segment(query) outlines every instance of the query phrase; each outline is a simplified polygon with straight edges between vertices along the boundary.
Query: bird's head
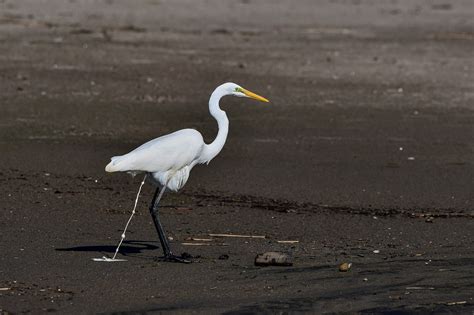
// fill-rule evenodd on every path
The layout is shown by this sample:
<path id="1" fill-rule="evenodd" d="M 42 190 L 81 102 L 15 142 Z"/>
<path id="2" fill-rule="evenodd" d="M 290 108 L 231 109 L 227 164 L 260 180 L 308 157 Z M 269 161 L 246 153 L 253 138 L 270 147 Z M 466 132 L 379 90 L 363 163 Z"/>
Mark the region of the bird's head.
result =
<path id="1" fill-rule="evenodd" d="M 269 102 L 269 100 L 246 89 L 234 83 L 224 83 L 221 87 L 225 89 L 227 95 L 231 95 L 239 97 L 246 97 L 254 99 L 260 101 L 265 102 Z"/>

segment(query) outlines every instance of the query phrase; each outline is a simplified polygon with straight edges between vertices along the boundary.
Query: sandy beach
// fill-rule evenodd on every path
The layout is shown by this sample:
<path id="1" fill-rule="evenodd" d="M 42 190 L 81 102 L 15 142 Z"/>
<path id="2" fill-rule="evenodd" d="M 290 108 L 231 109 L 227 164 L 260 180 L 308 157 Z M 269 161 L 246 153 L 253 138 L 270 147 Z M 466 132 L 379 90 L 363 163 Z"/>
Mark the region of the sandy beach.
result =
<path id="1" fill-rule="evenodd" d="M 142 314 L 173 313 L 273 314 L 314 313 L 410 314 L 417 313 L 471 314 L 474 310 L 474 220 L 474 56 L 474 6 L 471 1 L 371 1 L 367 0 L 291 1 L 192 1 L 142 0 L 64 1 L 0 0 L 0 260 L 0 314 L 60 312 L 65 314 L 96 313 Z M 97 263 L 92 258 L 112 255 L 133 204 L 142 177 L 104 173 L 111 156 L 123 154 L 153 138 L 183 128 L 195 128 L 211 143 L 218 127 L 206 107 L 212 89 L 229 80 L 270 99 L 269 105 L 231 97 L 220 101 L 230 120 L 230 131 L 224 150 L 207 166 L 195 166 L 183 191 L 165 194 L 160 212 L 174 252 L 192 254 L 194 263 L 187 265 L 157 261 L 162 253 L 148 208 L 155 189 L 147 182 L 119 257 L 128 261 L 119 263 Z M 291 255 L 294 265 L 287 267 L 254 267 L 255 255 L 269 251 L 280 251 Z M 230 234 L 266 236 L 262 238 L 214 237 L 209 234 Z M 353 264 L 349 272 L 340 272 L 338 266 L 345 262 Z"/>

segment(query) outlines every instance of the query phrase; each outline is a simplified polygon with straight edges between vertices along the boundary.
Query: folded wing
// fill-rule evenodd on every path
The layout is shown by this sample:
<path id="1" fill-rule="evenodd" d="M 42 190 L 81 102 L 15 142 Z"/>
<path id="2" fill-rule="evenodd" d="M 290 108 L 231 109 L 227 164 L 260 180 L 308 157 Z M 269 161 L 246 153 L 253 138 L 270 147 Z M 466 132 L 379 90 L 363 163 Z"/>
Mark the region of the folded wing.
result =
<path id="1" fill-rule="evenodd" d="M 195 161 L 201 153 L 204 147 L 204 142 L 201 134 L 197 131 L 193 129 L 185 129 L 154 139 L 144 144 L 132 151 L 124 155 L 112 157 L 111 161 L 105 168 L 106 172 L 129 171 L 162 172 L 173 171 L 177 171 L 186 166 L 190 165 L 194 166 Z"/>

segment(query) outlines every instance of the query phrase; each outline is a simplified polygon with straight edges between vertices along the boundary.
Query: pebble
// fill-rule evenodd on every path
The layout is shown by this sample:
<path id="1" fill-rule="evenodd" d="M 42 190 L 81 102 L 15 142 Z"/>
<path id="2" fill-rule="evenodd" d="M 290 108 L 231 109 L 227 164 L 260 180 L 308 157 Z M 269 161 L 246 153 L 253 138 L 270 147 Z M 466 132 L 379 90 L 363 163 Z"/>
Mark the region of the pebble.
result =
<path id="1" fill-rule="evenodd" d="M 293 264 L 291 257 L 287 254 L 280 252 L 264 252 L 266 253 L 258 254 L 256 257 L 254 262 L 255 266 L 292 266 Z"/>
<path id="2" fill-rule="evenodd" d="M 345 272 L 349 271 L 352 265 L 352 263 L 349 263 L 345 262 L 339 265 L 339 271 L 341 272 Z"/>

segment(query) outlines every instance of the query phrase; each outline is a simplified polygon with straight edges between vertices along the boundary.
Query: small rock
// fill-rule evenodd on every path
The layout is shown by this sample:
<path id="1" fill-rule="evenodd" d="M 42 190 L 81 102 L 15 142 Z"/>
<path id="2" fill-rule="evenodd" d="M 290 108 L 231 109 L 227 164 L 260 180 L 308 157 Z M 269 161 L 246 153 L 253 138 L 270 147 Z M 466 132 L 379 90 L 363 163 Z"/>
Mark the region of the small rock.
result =
<path id="1" fill-rule="evenodd" d="M 349 271 L 352 265 L 352 263 L 349 263 L 345 262 L 339 265 L 339 271 L 341 272 L 345 272 Z"/>
<path id="2" fill-rule="evenodd" d="M 278 252 L 264 252 L 266 253 L 259 254 L 256 256 L 255 261 L 255 265 L 258 266 L 291 266 L 294 264 L 293 263 L 290 256 L 284 253 Z"/>
<path id="3" fill-rule="evenodd" d="M 434 217 L 430 216 L 426 218 L 425 221 L 427 223 L 433 223 L 434 221 Z"/>
<path id="4" fill-rule="evenodd" d="M 223 254 L 219 256 L 218 259 L 221 260 L 228 260 L 229 259 L 229 255 L 225 254 Z"/>

